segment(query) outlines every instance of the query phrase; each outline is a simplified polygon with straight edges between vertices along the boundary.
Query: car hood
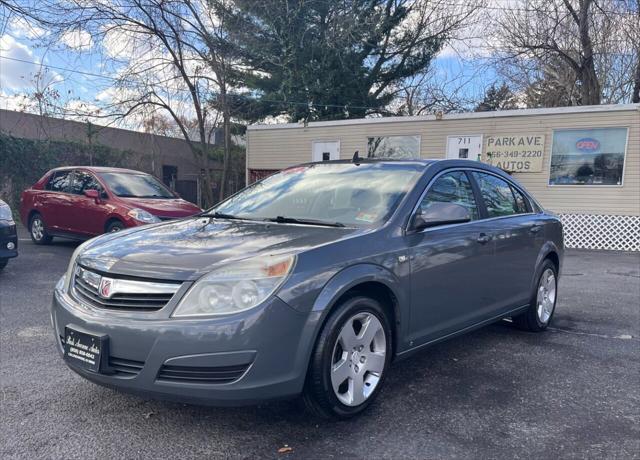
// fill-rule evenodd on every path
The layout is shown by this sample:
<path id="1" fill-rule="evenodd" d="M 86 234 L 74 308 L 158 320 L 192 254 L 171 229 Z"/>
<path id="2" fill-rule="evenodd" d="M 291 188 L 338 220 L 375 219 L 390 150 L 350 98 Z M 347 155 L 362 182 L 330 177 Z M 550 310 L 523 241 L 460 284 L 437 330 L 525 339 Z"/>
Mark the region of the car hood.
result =
<path id="1" fill-rule="evenodd" d="M 196 278 L 225 262 L 259 255 L 291 253 L 298 253 L 345 238 L 365 230 L 350 228 L 341 228 L 242 221 L 222 220 L 201 217 L 131 229 L 114 234 L 108 234 L 90 241 L 80 254 L 78 260 L 81 265 L 107 273 L 158 279 L 185 280 Z"/>
<path id="2" fill-rule="evenodd" d="M 125 198 L 121 197 L 120 200 L 131 208 L 139 208 L 149 212 L 161 218 L 179 218 L 191 216 L 201 212 L 201 209 L 195 205 L 182 199 L 156 199 L 134 198 Z"/>

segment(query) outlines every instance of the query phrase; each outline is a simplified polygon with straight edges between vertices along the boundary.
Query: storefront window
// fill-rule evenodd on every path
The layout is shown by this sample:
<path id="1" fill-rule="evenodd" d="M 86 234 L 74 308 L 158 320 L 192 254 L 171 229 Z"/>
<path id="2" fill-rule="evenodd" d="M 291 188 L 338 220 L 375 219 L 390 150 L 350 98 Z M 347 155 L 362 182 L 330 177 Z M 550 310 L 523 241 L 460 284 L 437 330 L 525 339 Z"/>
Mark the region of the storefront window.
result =
<path id="1" fill-rule="evenodd" d="M 580 130 L 576 129 L 558 130 L 554 131 L 549 184 L 554 185 L 622 185 L 627 136 L 627 128 L 597 128 Z"/>
<path id="2" fill-rule="evenodd" d="M 368 149 L 367 156 L 370 158 L 385 158 L 408 159 L 415 159 L 420 158 L 420 136 L 400 136 L 368 137 Z"/>

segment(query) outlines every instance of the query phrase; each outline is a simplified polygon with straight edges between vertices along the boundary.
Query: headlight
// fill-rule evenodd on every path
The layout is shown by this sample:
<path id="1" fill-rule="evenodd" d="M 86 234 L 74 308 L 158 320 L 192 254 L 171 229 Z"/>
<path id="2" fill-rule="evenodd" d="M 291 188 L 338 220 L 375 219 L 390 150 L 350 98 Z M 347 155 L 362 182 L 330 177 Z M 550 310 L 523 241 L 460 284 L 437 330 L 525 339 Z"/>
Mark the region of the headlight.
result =
<path id="1" fill-rule="evenodd" d="M 74 272 L 77 258 L 80 254 L 84 248 L 91 240 L 90 240 L 83 243 L 76 248 L 71 257 L 66 273 L 58 282 L 55 288 L 61 290 L 64 294 L 68 293 L 70 286 L 72 280 L 74 276 Z"/>
<path id="2" fill-rule="evenodd" d="M 128 212 L 128 215 L 141 222 L 148 223 L 155 223 L 160 222 L 160 219 L 156 216 L 142 209 L 134 208 Z"/>
<path id="3" fill-rule="evenodd" d="M 7 204 L 0 200 L 0 220 L 6 221 L 13 222 L 13 218 L 11 209 Z"/>
<path id="4" fill-rule="evenodd" d="M 270 296 L 282 283 L 294 265 L 295 256 L 262 256 L 241 261 L 217 269 L 199 279 L 187 293 L 173 313 L 173 317 L 181 317 L 219 315 L 229 314 L 247 310 L 256 307 Z"/>
<path id="5" fill-rule="evenodd" d="M 67 287 L 66 278 L 67 277 L 66 272 L 58 281 L 55 287 L 55 289 L 61 291 L 66 292 L 66 285 Z"/>

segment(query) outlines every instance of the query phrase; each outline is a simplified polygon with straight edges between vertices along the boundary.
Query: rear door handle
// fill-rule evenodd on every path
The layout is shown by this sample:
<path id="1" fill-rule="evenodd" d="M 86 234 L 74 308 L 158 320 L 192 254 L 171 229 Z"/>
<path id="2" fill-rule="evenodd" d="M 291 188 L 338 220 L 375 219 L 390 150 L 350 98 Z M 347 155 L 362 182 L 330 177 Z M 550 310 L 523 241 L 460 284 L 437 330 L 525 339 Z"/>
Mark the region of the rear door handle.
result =
<path id="1" fill-rule="evenodd" d="M 477 242 L 484 245 L 490 241 L 491 241 L 492 237 L 493 236 L 489 235 L 482 233 L 482 235 L 481 233 L 477 239 Z"/>
<path id="2" fill-rule="evenodd" d="M 540 225 L 532 225 L 534 226 L 530 227 L 530 232 L 535 234 L 536 233 L 540 232 L 542 230 L 542 226 Z"/>

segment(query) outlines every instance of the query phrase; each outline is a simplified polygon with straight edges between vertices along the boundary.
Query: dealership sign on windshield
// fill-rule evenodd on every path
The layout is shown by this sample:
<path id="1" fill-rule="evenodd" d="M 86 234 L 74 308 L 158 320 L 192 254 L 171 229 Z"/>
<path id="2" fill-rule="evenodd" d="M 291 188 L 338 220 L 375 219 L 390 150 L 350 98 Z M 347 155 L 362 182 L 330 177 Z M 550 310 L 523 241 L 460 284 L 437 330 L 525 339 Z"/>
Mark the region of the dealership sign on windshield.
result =
<path id="1" fill-rule="evenodd" d="M 545 135 L 500 135 L 486 137 L 485 151 L 483 156 L 483 160 L 488 163 L 509 172 L 542 172 L 545 140 Z"/>

